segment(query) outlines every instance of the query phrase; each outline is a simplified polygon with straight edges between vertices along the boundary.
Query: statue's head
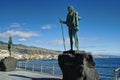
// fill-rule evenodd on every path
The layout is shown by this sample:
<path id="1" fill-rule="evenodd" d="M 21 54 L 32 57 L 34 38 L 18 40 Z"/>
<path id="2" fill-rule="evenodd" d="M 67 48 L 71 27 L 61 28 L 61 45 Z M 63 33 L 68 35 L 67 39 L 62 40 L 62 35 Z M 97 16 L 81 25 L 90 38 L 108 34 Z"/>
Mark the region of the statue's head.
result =
<path id="1" fill-rule="evenodd" d="M 68 6 L 68 10 L 69 12 L 73 12 L 74 10 L 73 6 Z"/>
<path id="2" fill-rule="evenodd" d="M 9 40 L 12 41 L 12 37 L 10 35 Z"/>

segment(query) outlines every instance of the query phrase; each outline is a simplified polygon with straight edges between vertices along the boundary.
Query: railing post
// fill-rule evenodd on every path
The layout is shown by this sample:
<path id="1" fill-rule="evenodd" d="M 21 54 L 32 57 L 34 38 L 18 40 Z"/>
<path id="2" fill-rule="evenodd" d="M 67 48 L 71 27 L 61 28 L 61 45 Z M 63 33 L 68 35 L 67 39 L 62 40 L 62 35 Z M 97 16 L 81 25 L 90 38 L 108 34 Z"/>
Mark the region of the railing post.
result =
<path id="1" fill-rule="evenodd" d="M 116 70 L 114 70 L 114 80 L 117 80 L 117 77 Z"/>
<path id="2" fill-rule="evenodd" d="M 20 61 L 18 64 L 18 68 L 20 69 Z"/>
<path id="3" fill-rule="evenodd" d="M 25 64 L 25 70 L 26 72 L 27 63 L 26 61 Z"/>
<path id="4" fill-rule="evenodd" d="M 34 73 L 34 62 L 32 66 L 32 70 Z"/>
<path id="5" fill-rule="evenodd" d="M 42 74 L 42 64 L 40 65 L 40 69 L 41 71 L 40 71 Z"/>
<path id="6" fill-rule="evenodd" d="M 54 67 L 55 68 L 53 63 L 52 68 L 52 75 L 54 75 L 54 69 L 55 71 Z"/>

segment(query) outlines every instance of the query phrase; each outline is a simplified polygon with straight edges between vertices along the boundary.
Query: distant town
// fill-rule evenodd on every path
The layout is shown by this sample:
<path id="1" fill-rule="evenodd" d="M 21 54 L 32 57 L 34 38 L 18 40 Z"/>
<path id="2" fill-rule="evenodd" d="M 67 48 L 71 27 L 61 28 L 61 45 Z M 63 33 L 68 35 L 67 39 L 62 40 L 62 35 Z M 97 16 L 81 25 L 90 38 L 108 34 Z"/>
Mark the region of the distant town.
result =
<path id="1" fill-rule="evenodd" d="M 13 52 L 12 53 L 12 57 L 13 57 L 19 60 L 26 60 L 30 59 L 28 60 L 35 59 L 44 59 L 42 60 L 51 59 L 57 59 L 58 55 L 48 54 L 34 54 L 36 53 L 32 54 L 24 54 Z M 9 56 L 9 54 L 8 50 L 4 50 L 0 49 L 0 59 L 2 59 Z"/>

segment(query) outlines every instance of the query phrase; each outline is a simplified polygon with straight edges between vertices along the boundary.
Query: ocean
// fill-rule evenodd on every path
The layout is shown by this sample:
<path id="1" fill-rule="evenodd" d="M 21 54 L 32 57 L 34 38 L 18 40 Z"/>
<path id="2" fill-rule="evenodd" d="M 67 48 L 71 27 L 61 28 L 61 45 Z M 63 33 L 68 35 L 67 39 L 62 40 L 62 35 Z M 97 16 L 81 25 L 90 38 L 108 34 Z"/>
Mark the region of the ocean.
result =
<path id="1" fill-rule="evenodd" d="M 27 70 L 33 70 L 32 68 L 34 67 L 34 71 L 47 73 L 57 75 L 62 75 L 62 73 L 60 69 L 58 64 L 58 60 L 27 60 L 25 61 L 20 61 L 18 62 L 17 67 L 23 68 Z M 100 78 L 102 79 L 100 80 L 113 80 L 114 76 L 114 69 L 118 69 L 116 68 L 120 67 L 120 58 L 98 58 L 94 59 L 94 60 L 96 64 L 96 69 L 99 74 L 101 74 Z M 119 72 L 117 75 L 120 76 Z"/>

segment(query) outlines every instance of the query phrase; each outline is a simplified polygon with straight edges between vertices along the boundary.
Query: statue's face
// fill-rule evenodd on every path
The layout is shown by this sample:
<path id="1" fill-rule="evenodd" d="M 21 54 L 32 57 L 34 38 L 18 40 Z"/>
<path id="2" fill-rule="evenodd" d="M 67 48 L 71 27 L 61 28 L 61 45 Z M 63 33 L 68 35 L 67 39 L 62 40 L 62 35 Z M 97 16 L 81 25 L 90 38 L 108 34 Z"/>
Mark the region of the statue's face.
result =
<path id="1" fill-rule="evenodd" d="M 72 12 L 73 11 L 73 7 L 69 6 L 68 8 L 68 12 Z"/>
<path id="2" fill-rule="evenodd" d="M 72 10 L 69 6 L 68 8 L 68 12 L 72 12 Z"/>
<path id="3" fill-rule="evenodd" d="M 11 39 L 11 37 L 8 38 Z"/>

